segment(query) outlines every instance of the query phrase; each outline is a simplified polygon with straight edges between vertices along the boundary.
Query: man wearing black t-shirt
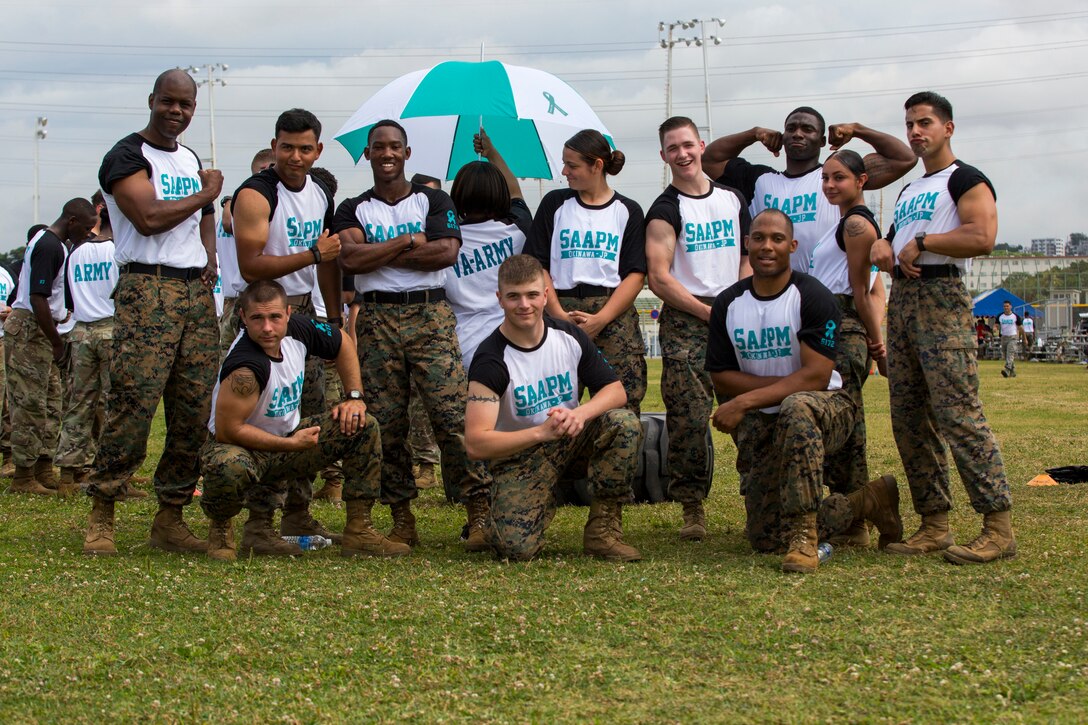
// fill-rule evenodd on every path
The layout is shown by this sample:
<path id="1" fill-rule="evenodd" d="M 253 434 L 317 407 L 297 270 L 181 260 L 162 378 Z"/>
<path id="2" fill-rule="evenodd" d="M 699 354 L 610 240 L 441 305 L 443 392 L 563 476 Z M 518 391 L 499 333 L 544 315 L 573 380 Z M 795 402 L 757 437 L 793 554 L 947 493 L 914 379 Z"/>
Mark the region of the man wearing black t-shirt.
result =
<path id="1" fill-rule="evenodd" d="M 99 219 L 94 207 L 87 199 L 75 198 L 66 203 L 59 218 L 48 227 L 42 230 L 28 243 L 19 277 L 17 295 L 4 328 L 7 343 L 10 347 L 7 371 L 12 422 L 11 445 L 15 468 L 13 482 L 8 491 L 13 493 L 56 494 L 55 490 L 42 484 L 53 481 L 53 459 L 57 445 L 57 437 L 43 438 L 45 431 L 58 432 L 55 425 L 49 426 L 47 406 L 50 367 L 65 356 L 64 344 L 57 330 L 57 324 L 67 318 L 64 275 L 67 255 L 66 242 L 86 240 Z"/>
<path id="2" fill-rule="evenodd" d="M 530 255 L 509 256 L 499 267 L 497 296 L 504 312 L 504 321 L 477 349 L 471 365 L 464 440 L 473 459 L 488 460 L 496 484 L 491 509 L 492 522 L 491 541 L 500 557 L 516 560 L 531 560 L 544 546 L 544 533 L 554 514 L 557 483 L 568 468 L 580 468 L 576 475 L 586 473 L 594 493 L 582 541 L 585 554 L 615 561 L 638 561 L 642 554 L 622 540 L 622 503 L 630 498 L 631 481 L 637 467 L 642 426 L 637 416 L 623 407 L 627 397 L 622 383 L 585 332 L 574 324 L 544 316 L 548 290 L 541 263 Z M 590 391 L 590 400 L 580 405 L 578 393 L 583 386 Z"/>
<path id="3" fill-rule="evenodd" d="M 811 573 L 818 567 L 817 540 L 841 532 L 860 518 L 873 521 L 881 532 L 881 545 L 901 539 L 902 527 L 894 478 L 877 479 L 848 496 L 834 494 L 821 502 L 824 457 L 841 449 L 852 433 L 858 404 L 842 388 L 841 378 L 835 369 L 840 313 L 835 297 L 814 278 L 790 269 L 790 255 L 797 246 L 790 218 L 779 210 L 764 210 L 753 219 L 747 245 L 753 277 L 734 284 L 718 296 L 711 309 L 706 365 L 720 398 L 730 398 L 715 410 L 712 420 L 719 431 L 736 434 L 747 516 L 746 536 L 756 551 L 777 552 L 787 549 L 781 568 L 790 572 Z"/>

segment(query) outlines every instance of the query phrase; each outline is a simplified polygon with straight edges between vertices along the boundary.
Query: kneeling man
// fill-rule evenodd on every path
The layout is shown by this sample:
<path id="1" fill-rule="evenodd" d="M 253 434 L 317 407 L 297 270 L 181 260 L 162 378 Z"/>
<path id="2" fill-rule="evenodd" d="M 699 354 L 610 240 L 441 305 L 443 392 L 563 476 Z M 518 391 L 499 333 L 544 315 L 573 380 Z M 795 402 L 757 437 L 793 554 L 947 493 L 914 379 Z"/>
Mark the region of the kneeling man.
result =
<path id="1" fill-rule="evenodd" d="M 796 248 L 792 222 L 783 212 L 772 208 L 763 211 L 753 219 L 746 247 L 754 276 L 734 284 L 718 296 L 711 309 L 706 365 L 721 403 L 712 417 L 717 430 L 737 434 L 738 470 L 743 472 L 748 538 L 756 552 L 787 552 L 782 565 L 784 571 L 810 573 L 818 568 L 817 541 L 841 532 L 857 520 L 871 520 L 880 531 L 880 547 L 902 539 L 902 523 L 898 511 L 898 491 L 894 477 L 881 477 L 848 496 L 835 494 L 820 502 L 824 457 L 841 449 L 852 433 L 857 409 L 835 370 L 840 312 L 834 296 L 812 276 L 791 270 L 790 256 Z"/>
<path id="2" fill-rule="evenodd" d="M 528 561 L 543 548 L 544 532 L 554 515 L 556 487 L 563 473 L 577 462 L 584 469 L 588 460 L 588 476 L 594 495 L 583 540 L 585 554 L 616 561 L 638 561 L 642 555 L 622 540 L 621 519 L 622 503 L 630 498 L 631 482 L 637 467 L 641 426 L 637 416 L 623 407 L 627 401 L 623 385 L 587 335 L 575 325 L 543 316 L 548 294 L 541 264 L 529 255 L 511 255 L 498 270 L 498 296 L 505 320 L 478 348 L 470 368 L 465 441 L 470 458 L 488 460 L 494 481 L 491 540 L 500 557 Z M 579 392 L 583 386 L 591 392 L 590 401 L 579 405 Z"/>
<path id="3" fill-rule="evenodd" d="M 211 521 L 208 553 L 213 559 L 234 560 L 235 548 L 231 519 L 244 507 L 251 511 L 242 536 L 242 554 L 291 555 L 302 553 L 298 545 L 282 540 L 272 526 L 273 514 L 287 496 L 289 481 L 313 474 L 335 460 L 343 460 L 346 480 L 343 496 L 348 508 L 344 537 L 334 536 L 344 555 L 368 554 L 397 556 L 409 553 L 410 547 L 389 541 L 371 526 L 370 511 L 379 494 L 381 464 L 380 431 L 376 420 L 367 413 L 362 397 L 360 372 L 354 345 L 343 345 L 340 329 L 302 316 L 292 316 L 283 287 L 274 280 L 252 282 L 236 301 L 245 330 L 230 349 L 219 372 L 212 399 L 211 437 L 200 451 L 205 490 L 200 504 Z M 311 356 L 334 361 L 348 396 L 329 412 L 300 420 L 299 407 L 302 397 L 306 359 Z M 282 522 L 285 530 L 289 522 L 294 533 L 330 535 L 306 513 L 306 521 Z"/>

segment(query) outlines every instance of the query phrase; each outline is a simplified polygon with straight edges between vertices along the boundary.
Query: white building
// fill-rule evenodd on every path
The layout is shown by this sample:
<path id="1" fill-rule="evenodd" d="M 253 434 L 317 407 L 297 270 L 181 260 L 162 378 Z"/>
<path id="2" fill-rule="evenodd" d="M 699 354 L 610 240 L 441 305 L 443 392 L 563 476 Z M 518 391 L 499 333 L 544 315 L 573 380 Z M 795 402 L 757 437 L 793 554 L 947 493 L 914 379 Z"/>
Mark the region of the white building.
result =
<path id="1" fill-rule="evenodd" d="M 1050 257 L 1058 257 L 1065 256 L 1066 252 L 1066 241 L 1058 238 L 1044 238 L 1042 239 L 1033 239 L 1031 242 L 1030 253 L 1036 255 Z"/>

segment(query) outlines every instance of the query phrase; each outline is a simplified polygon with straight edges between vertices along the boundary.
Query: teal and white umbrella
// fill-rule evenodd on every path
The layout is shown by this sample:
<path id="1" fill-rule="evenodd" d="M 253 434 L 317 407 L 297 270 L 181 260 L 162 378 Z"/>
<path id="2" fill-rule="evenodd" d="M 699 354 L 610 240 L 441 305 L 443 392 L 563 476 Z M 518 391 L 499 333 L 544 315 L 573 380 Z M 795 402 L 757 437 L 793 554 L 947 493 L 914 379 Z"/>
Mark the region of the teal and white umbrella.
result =
<path id="1" fill-rule="evenodd" d="M 377 121 L 388 118 L 404 125 L 413 154 L 406 164 L 407 173 L 419 173 L 450 180 L 465 163 L 476 160 L 472 139 L 482 125 L 516 176 L 523 178 L 561 179 L 563 143 L 580 129 L 596 128 L 614 145 L 608 131 L 587 102 L 563 80 L 542 71 L 495 61 L 473 62 L 450 61 L 397 78 L 376 93 L 344 124 L 335 137 L 358 163 L 362 158 L 369 131 Z"/>

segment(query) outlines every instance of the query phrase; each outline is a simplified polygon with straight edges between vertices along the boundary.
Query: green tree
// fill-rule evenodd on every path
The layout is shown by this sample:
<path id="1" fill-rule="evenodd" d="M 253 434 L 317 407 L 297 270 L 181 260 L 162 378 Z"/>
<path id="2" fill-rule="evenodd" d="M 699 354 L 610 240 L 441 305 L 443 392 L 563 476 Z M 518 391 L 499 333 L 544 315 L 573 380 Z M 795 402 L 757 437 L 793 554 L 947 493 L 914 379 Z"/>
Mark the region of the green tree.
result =
<path id="1" fill-rule="evenodd" d="M 16 263 L 23 261 L 25 253 L 25 245 L 5 252 L 0 252 L 0 265 L 10 268 Z"/>

